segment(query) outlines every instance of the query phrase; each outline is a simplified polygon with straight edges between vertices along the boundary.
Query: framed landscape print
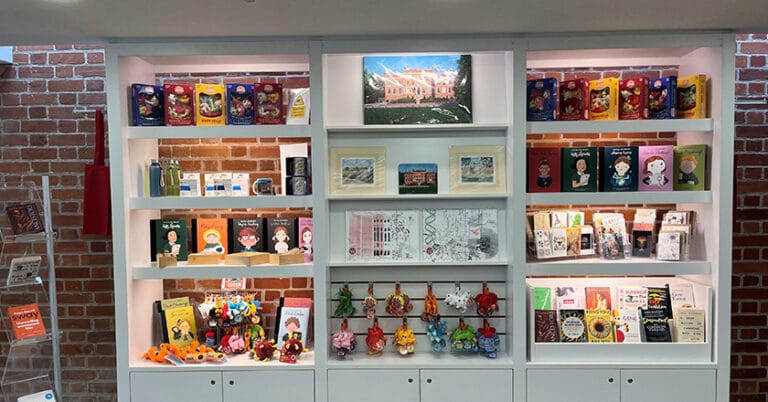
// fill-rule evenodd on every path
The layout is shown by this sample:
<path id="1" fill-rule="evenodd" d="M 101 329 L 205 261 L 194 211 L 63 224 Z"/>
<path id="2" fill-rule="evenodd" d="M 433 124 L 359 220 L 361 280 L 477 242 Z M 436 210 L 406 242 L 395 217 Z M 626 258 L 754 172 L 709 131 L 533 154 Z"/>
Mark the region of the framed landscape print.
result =
<path id="1" fill-rule="evenodd" d="M 449 151 L 450 179 L 449 193 L 506 193 L 505 156 L 505 147 L 501 145 L 485 145 L 483 146 L 450 146 Z"/>
<path id="2" fill-rule="evenodd" d="M 385 194 L 385 147 L 338 147 L 330 149 L 330 158 L 331 176 L 330 195 L 358 195 Z"/>
<path id="3" fill-rule="evenodd" d="M 363 56 L 363 90 L 364 124 L 435 124 L 472 123 L 472 67 L 470 55 L 447 55 L 430 54 L 426 55 L 407 55 Z"/>

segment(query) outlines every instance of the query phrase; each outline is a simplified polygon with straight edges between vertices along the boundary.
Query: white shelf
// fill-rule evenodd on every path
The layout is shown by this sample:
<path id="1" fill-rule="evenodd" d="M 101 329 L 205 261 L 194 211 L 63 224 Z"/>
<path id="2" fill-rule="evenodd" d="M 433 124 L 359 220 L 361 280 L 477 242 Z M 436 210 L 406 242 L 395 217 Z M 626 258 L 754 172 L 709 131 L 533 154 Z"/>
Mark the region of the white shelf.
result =
<path id="1" fill-rule="evenodd" d="M 185 209 L 242 209 L 273 208 L 308 208 L 312 206 L 312 195 L 307 196 L 258 196 L 236 197 L 132 197 L 130 200 L 130 209 L 135 210 Z"/>
<path id="2" fill-rule="evenodd" d="M 310 351 L 301 354 L 301 358 L 294 364 L 278 362 L 278 352 L 273 359 L 267 362 L 260 361 L 256 361 L 248 357 L 248 352 L 241 354 L 228 356 L 227 361 L 219 363 L 209 362 L 187 364 L 179 366 L 174 366 L 170 364 L 153 362 L 144 359 L 132 361 L 130 365 L 130 371 L 135 372 L 168 372 L 191 371 L 203 371 L 220 370 L 224 369 L 228 371 L 244 371 L 277 370 L 314 369 L 315 363 L 314 351 Z"/>
<path id="3" fill-rule="evenodd" d="M 665 192 L 578 192 L 556 193 L 530 193 L 526 194 L 526 203 L 529 205 L 552 205 L 575 204 L 598 204 L 602 205 L 611 204 L 669 204 L 692 203 L 708 204 L 712 202 L 712 195 L 711 191 L 669 191 Z"/>
<path id="4" fill-rule="evenodd" d="M 711 264 L 706 261 L 685 261 L 681 262 L 671 261 L 659 261 L 654 259 L 637 257 L 621 260 L 604 260 L 596 257 L 590 258 L 561 259 L 556 261 L 544 261 L 530 262 L 526 264 L 526 273 L 530 276 L 540 276 L 563 275 L 575 276 L 590 275 L 608 275 L 612 276 L 635 275 L 683 275 L 696 274 L 707 275 L 711 274 Z"/>
<path id="5" fill-rule="evenodd" d="M 472 124 L 417 124 L 395 125 L 336 125 L 326 126 L 326 131 L 330 133 L 402 133 L 425 132 L 457 132 L 480 131 L 494 131 L 505 130 L 509 128 L 508 123 L 500 123 L 478 124 L 470 123 Z"/>
<path id="6" fill-rule="evenodd" d="M 527 134 L 585 133 L 650 132 L 704 131 L 705 132 L 712 131 L 714 126 L 713 119 L 709 118 L 703 119 L 677 119 L 655 120 L 624 120 L 610 121 L 606 120 L 598 121 L 561 121 L 527 122 Z"/>
<path id="7" fill-rule="evenodd" d="M 311 137 L 310 126 L 306 125 L 233 125 L 231 126 L 188 126 L 126 127 L 125 131 L 127 139 L 177 139 L 200 138 L 257 138 L 264 137 L 268 138 L 277 137 L 284 138 Z"/>
<path id="8" fill-rule="evenodd" d="M 407 368 L 476 368 L 513 368 L 512 359 L 507 355 L 502 353 L 495 359 L 486 358 L 480 353 L 466 354 L 456 354 L 446 351 L 439 353 L 425 352 L 402 356 L 393 351 L 389 350 L 379 355 L 370 356 L 363 350 L 357 350 L 353 353 L 348 355 L 342 360 L 337 359 L 334 353 L 329 356 L 328 369 L 351 369 L 394 368 L 398 369 Z M 358 336 L 358 346 L 366 346 Z"/>
<path id="9" fill-rule="evenodd" d="M 172 267 L 158 268 L 156 262 L 148 266 L 133 266 L 133 279 L 170 279 L 203 278 L 215 279 L 233 277 L 258 278 L 269 278 L 278 277 L 282 278 L 297 277 L 313 277 L 313 263 L 308 263 L 285 265 L 278 265 L 264 264 L 255 266 L 215 265 L 198 265 L 192 266 L 180 261 L 178 266 Z"/>
<path id="10" fill-rule="evenodd" d="M 492 194 L 487 194 L 384 194 L 362 195 L 330 195 L 326 197 L 329 201 L 396 201 L 419 200 L 477 200 L 484 199 L 501 200 L 509 198 L 507 193 L 500 193 Z"/>
<path id="11" fill-rule="evenodd" d="M 475 262 L 354 262 L 332 261 L 328 263 L 328 267 L 353 268 L 357 267 L 362 268 L 376 268 L 399 267 L 429 268 L 436 267 L 506 267 L 510 263 L 505 260 L 501 260 L 497 261 Z"/>
<path id="12" fill-rule="evenodd" d="M 611 363 L 624 365 L 630 363 L 642 363 L 653 364 L 662 362 L 673 363 L 710 363 L 712 346 L 709 342 L 705 343 L 683 343 L 669 342 L 667 343 L 635 343 L 631 344 L 623 343 L 531 343 L 530 348 L 530 359 L 532 363 L 583 363 L 587 361 L 593 363 Z"/>

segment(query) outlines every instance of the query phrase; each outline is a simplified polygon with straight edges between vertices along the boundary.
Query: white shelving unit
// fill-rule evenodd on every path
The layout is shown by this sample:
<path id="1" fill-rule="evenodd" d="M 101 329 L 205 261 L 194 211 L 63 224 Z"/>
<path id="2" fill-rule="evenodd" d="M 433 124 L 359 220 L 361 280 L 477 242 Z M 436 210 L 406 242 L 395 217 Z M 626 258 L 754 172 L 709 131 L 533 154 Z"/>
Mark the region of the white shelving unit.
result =
<path id="1" fill-rule="evenodd" d="M 730 252 L 733 136 L 734 36 L 716 33 L 660 35 L 566 36 L 463 38 L 280 40 L 265 42 L 114 44 L 107 48 L 107 70 L 115 257 L 116 327 L 119 400 L 157 399 L 158 389 L 183 390 L 195 399 L 234 401 L 242 381 L 255 381 L 250 389 L 262 389 L 279 375 L 279 381 L 305 393 L 302 401 L 341 402 L 364 399 L 371 402 L 399 399 L 410 401 L 454 400 L 480 388 L 489 399 L 539 402 L 572 398 L 574 388 L 603 389 L 617 401 L 637 400 L 638 384 L 655 389 L 669 389 L 697 396 L 696 401 L 728 402 L 730 326 Z M 227 277 L 312 277 L 314 285 L 314 345 L 307 360 L 296 366 L 239 361 L 191 368 L 149 365 L 140 356 L 151 345 L 151 304 L 144 301 L 162 298 L 164 279 Z M 703 344 L 575 345 L 533 343 L 530 331 L 527 284 L 559 280 L 591 281 L 595 283 L 681 281 L 692 282 L 707 301 L 707 342 Z M 707 143 L 710 147 L 708 190 L 699 192 L 556 194 L 525 194 L 525 151 L 528 134 L 633 133 L 673 133 L 677 144 Z M 305 197 L 196 198 L 171 200 L 143 198 L 138 190 L 138 164 L 157 155 L 158 139 L 311 137 L 314 195 Z M 279 71 L 311 71 L 312 124 L 305 127 L 129 127 L 125 91 L 132 82 L 153 82 L 155 74 L 174 72 Z M 710 118 L 691 120 L 594 122 L 525 122 L 526 68 L 623 67 L 676 66 L 680 75 L 703 73 L 710 77 Z M 315 243 L 314 264 L 285 267 L 182 267 L 161 270 L 148 262 L 149 246 L 148 219 L 159 217 L 161 209 L 254 209 L 277 207 L 313 208 Z M 617 262 L 594 258 L 571 261 L 526 261 L 525 230 L 526 206 L 566 206 L 571 204 L 623 208 L 646 204 L 669 204 L 698 211 L 698 239 L 689 262 L 664 262 L 638 258 Z M 474 264 L 430 263 L 357 263 L 344 260 L 347 210 L 416 209 L 426 208 L 492 208 L 499 211 L 499 260 Z M 450 53 L 473 55 L 473 124 L 369 126 L 363 125 L 362 66 L 363 54 Z M 428 281 L 444 289 L 456 281 L 476 292 L 484 281 L 503 299 L 501 313 L 491 319 L 502 340 L 499 359 L 431 353 L 419 318 Z M 358 313 L 349 320 L 358 335 L 358 351 L 339 361 L 330 347 L 330 334 L 338 330 L 340 319 L 332 317 L 338 288 L 345 283 L 352 285 L 357 309 L 369 282 L 373 282 L 386 332 L 394 332 L 391 315 L 383 314 L 383 299 L 397 281 L 402 283 L 416 300 L 408 319 L 417 336 L 417 354 L 406 358 L 395 355 L 391 345 L 384 356 L 372 357 L 364 354 L 366 319 Z M 453 194 L 449 192 L 448 149 L 449 145 L 502 145 L 506 151 L 506 192 L 499 194 Z M 329 149 L 341 146 L 355 147 L 376 146 L 386 148 L 386 189 L 384 195 L 330 195 Z M 397 164 L 409 162 L 438 163 L 438 195 L 397 195 Z M 446 313 L 450 328 L 459 316 Z M 551 387 L 553 377 L 563 386 Z"/>

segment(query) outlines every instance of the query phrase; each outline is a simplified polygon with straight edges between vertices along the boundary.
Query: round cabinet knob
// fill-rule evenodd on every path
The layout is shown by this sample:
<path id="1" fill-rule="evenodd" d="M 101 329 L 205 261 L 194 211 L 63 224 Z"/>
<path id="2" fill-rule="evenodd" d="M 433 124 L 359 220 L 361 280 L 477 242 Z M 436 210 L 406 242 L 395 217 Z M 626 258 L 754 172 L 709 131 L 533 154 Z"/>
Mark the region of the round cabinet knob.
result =
<path id="1" fill-rule="evenodd" d="M 408 382 L 411 383 L 415 382 L 414 381 L 414 379 L 412 378 L 408 378 Z"/>
<path id="2" fill-rule="evenodd" d="M 229 384 L 232 385 L 236 384 L 235 383 L 235 381 L 233 380 L 229 380 Z"/>
<path id="3" fill-rule="evenodd" d="M 633 383 L 633 379 L 632 378 L 628 378 L 630 379 L 627 379 L 627 383 L 631 384 Z"/>
<path id="4" fill-rule="evenodd" d="M 212 385 L 216 385 L 216 381 L 215 380 L 211 380 L 210 383 Z"/>
<path id="5" fill-rule="evenodd" d="M 425 381 L 429 384 L 433 383 L 432 382 L 432 379 L 430 378 L 429 378 Z"/>
<path id="6" fill-rule="evenodd" d="M 609 383 L 613 383 L 614 382 L 614 378 L 609 378 L 608 381 Z"/>

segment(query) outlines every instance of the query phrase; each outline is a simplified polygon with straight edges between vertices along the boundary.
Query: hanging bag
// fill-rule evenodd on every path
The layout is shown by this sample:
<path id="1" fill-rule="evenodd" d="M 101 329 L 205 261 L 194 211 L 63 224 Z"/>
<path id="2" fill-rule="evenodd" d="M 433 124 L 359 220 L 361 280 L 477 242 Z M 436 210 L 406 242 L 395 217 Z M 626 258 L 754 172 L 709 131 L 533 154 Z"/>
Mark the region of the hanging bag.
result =
<path id="1" fill-rule="evenodd" d="M 104 119 L 102 111 L 97 108 L 95 118 L 95 127 L 96 133 L 94 157 L 94 162 L 85 166 L 82 235 L 102 235 L 107 236 L 111 235 L 110 177 L 109 167 L 105 165 L 105 136 Z"/>

